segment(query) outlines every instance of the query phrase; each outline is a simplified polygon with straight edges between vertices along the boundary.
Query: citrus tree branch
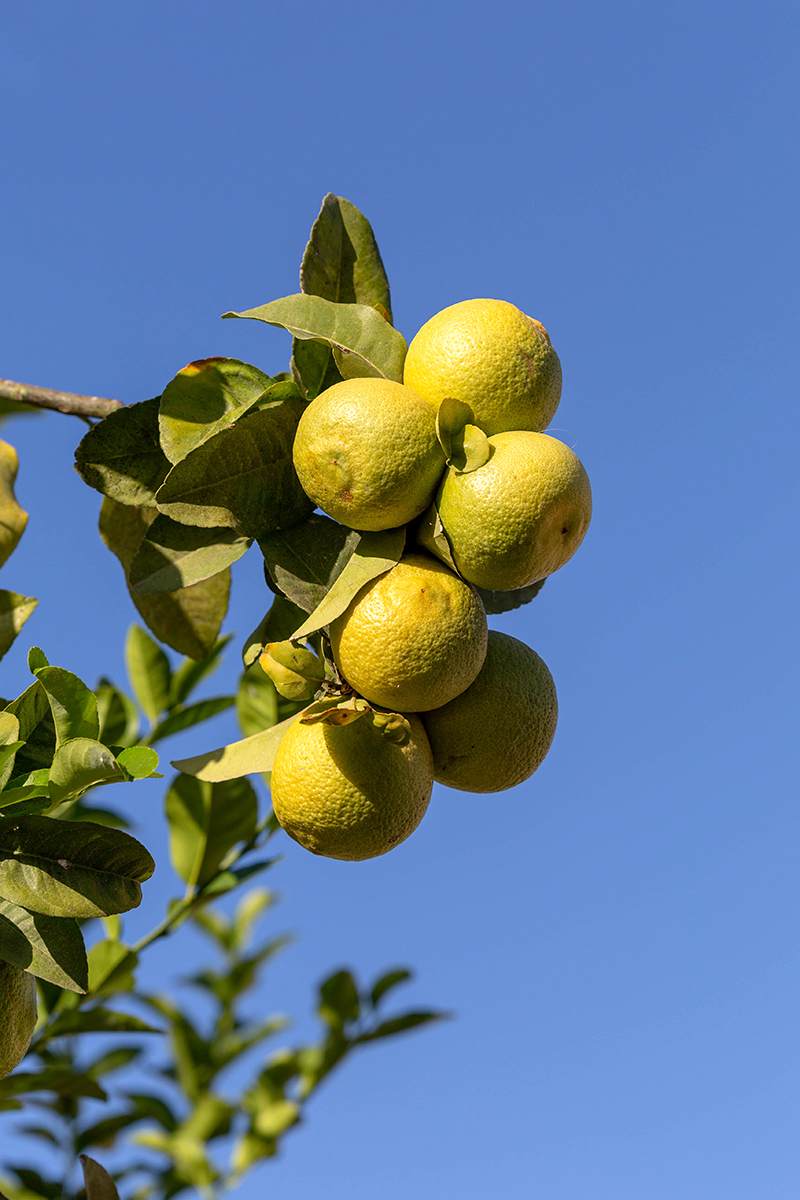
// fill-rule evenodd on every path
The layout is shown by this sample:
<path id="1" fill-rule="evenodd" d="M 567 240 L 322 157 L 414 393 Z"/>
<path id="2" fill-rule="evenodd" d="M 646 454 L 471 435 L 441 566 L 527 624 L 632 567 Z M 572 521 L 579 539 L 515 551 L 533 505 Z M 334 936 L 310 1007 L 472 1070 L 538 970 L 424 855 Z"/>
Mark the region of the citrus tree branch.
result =
<path id="1" fill-rule="evenodd" d="M 105 417 L 111 412 L 126 405 L 117 400 L 76 394 L 38 387 L 8 380 L 0 379 L 0 399 L 31 405 L 85 418 L 90 417 Z"/>

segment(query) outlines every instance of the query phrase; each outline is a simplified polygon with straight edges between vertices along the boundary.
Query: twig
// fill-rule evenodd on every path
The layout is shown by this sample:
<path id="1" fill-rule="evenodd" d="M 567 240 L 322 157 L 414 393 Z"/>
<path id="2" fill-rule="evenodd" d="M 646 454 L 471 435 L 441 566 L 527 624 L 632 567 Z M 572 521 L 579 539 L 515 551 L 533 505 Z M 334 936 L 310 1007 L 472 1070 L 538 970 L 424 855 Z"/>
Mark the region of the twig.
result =
<path id="1" fill-rule="evenodd" d="M 125 405 L 117 400 L 76 394 L 28 385 L 0 378 L 0 398 L 41 408 L 51 409 L 67 414 L 82 417 L 104 417 Z"/>

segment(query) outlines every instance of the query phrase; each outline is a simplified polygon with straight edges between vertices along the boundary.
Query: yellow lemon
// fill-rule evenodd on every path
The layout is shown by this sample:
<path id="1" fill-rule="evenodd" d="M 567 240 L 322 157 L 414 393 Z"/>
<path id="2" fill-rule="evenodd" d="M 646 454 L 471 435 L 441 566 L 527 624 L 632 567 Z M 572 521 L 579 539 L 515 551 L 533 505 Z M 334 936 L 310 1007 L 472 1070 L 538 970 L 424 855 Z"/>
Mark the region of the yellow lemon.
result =
<path id="1" fill-rule="evenodd" d="M 0 961 L 0 1078 L 7 1076 L 19 1065 L 28 1050 L 37 1018 L 36 980 L 30 973 L 4 961 Z"/>
<path id="2" fill-rule="evenodd" d="M 332 622 L 330 632 L 335 662 L 349 684 L 368 701 L 405 714 L 439 707 L 464 690 L 475 679 L 486 655 L 487 625 L 484 607 L 476 592 L 450 570 L 426 554 L 408 554 L 394 568 L 362 588 L 343 615 Z"/>
<path id="3" fill-rule="evenodd" d="M 522 641 L 500 632 L 490 630 L 486 660 L 477 678 L 467 690 L 444 706 L 424 714 L 423 720 L 433 752 L 435 780 L 456 789 L 474 792 L 496 792 L 512 787 L 529 778 L 538 768 L 548 752 L 555 733 L 558 711 L 556 688 L 551 674 L 541 657 Z"/>
<path id="4" fill-rule="evenodd" d="M 510 430 L 543 431 L 551 421 L 560 401 L 562 381 L 561 364 L 543 325 L 504 300 L 472 299 L 450 306 L 432 317 L 420 330 L 409 346 L 404 368 L 404 383 L 437 406 L 446 396 L 460 400 L 471 406 L 476 424 L 488 435 Z"/>
<path id="5" fill-rule="evenodd" d="M 407 386 L 380 378 L 357 378 L 334 384 L 310 403 L 300 419 L 293 448 L 294 465 L 304 491 L 325 513 L 352 529 L 377 531 L 402 526 L 418 516 L 429 505 L 445 466 L 444 456 L 436 436 L 436 409 Z"/>
<path id="6" fill-rule="evenodd" d="M 406 839 L 418 826 L 427 809 L 433 785 L 433 767 L 430 747 L 420 719 L 410 715 L 411 737 L 403 746 L 380 735 L 367 714 L 346 725 L 304 724 L 299 718 L 290 726 L 279 745 L 272 768 L 271 785 L 274 813 L 285 831 L 303 847 L 318 855 L 345 860 L 363 860 L 384 854 Z"/>
<path id="7" fill-rule="evenodd" d="M 493 590 L 515 590 L 548 576 L 564 565 L 578 549 L 590 524 L 592 506 L 591 488 L 587 473 L 575 453 L 563 443 L 546 434 L 527 431 L 504 432 L 489 438 L 490 455 L 486 464 L 464 475 L 449 470 L 439 490 L 437 501 L 440 518 L 452 550 L 454 563 L 465 579 L 482 588 Z"/>

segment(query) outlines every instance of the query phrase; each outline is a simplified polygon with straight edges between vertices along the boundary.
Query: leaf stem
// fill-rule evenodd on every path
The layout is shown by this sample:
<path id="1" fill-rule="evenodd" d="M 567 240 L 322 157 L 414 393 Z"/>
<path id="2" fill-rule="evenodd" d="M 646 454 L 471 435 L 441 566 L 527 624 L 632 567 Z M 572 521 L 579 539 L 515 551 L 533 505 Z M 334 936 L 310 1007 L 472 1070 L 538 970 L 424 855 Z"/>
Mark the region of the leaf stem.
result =
<path id="1" fill-rule="evenodd" d="M 121 401 L 48 389 L 4 379 L 0 379 L 0 399 L 26 404 L 36 407 L 49 409 L 84 418 L 93 417 L 104 417 L 117 409 L 125 406 Z"/>

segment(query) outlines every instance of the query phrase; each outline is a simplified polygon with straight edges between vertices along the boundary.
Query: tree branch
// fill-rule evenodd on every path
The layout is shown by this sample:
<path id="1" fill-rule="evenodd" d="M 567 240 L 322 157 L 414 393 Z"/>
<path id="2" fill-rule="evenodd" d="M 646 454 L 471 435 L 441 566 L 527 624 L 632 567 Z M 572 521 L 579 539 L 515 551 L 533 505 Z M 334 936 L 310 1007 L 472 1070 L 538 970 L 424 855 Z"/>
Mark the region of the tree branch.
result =
<path id="1" fill-rule="evenodd" d="M 75 394 L 28 385 L 0 378 L 0 399 L 31 405 L 81 417 L 104 417 L 125 405 L 117 400 Z"/>

